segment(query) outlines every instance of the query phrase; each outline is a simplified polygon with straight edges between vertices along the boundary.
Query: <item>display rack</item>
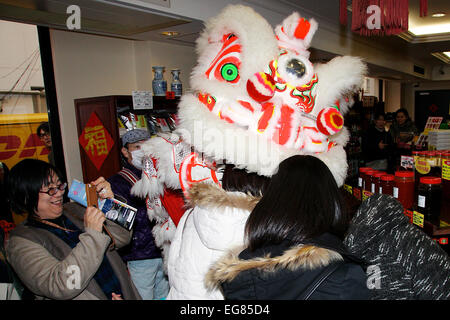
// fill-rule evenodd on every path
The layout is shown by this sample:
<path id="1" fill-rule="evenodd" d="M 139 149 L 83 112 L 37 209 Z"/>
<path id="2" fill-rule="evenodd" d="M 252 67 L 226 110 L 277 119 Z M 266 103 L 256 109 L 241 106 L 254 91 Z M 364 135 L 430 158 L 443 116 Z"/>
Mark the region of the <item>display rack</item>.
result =
<path id="1" fill-rule="evenodd" d="M 130 115 L 142 116 L 146 119 L 144 126 L 151 134 L 154 133 L 147 125 L 149 119 L 163 119 L 167 120 L 175 115 L 180 98 L 176 97 L 169 99 L 163 96 L 153 96 L 153 109 L 133 109 L 133 100 L 131 95 L 113 95 L 111 96 L 104 96 L 75 99 L 74 101 L 81 161 L 83 174 L 83 182 L 88 183 L 94 180 L 100 176 L 108 177 L 116 173 L 121 169 L 120 144 L 120 115 L 124 115 L 130 118 Z M 169 131 L 173 128 L 169 126 Z"/>

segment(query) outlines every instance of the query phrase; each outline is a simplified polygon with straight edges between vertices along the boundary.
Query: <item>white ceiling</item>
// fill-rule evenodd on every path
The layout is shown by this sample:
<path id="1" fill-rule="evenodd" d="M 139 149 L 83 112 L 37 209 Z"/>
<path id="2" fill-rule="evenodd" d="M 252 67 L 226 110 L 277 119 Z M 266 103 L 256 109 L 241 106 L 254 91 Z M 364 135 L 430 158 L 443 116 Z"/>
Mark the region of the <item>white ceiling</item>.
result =
<path id="1" fill-rule="evenodd" d="M 138 6 L 128 5 L 110 0 L 95 1 L 89 0 L 0 0 L 0 19 L 29 23 L 67 30 L 66 21 L 68 15 L 66 10 L 69 5 L 76 4 L 81 8 L 82 15 L 81 20 L 82 32 L 107 35 L 129 39 L 165 41 L 184 45 L 193 46 L 203 26 L 202 21 L 168 13 L 161 10 L 150 9 L 146 10 Z M 431 54 L 437 52 L 450 51 L 450 28 L 442 28 L 442 33 L 435 35 L 416 36 L 407 32 L 401 36 L 371 37 L 369 40 L 394 49 L 400 54 L 411 57 L 427 66 L 436 66 L 446 64 Z M 339 0 L 276 0 L 285 6 L 292 7 L 292 11 L 304 9 L 312 16 L 334 26 L 338 30 L 343 28 L 339 23 Z M 416 25 L 450 23 L 450 0 L 428 0 L 428 17 L 419 17 L 419 0 L 409 0 L 409 27 Z M 370 69 L 374 76 L 402 80 L 418 80 L 413 76 L 392 70 L 371 65 Z M 313 48 L 311 58 L 317 61 L 327 60 L 333 57 L 333 53 L 320 51 Z M 139 0 L 165 7 L 170 7 L 170 0 Z M 164 37 L 160 33 L 165 30 L 178 31 L 180 35 L 170 38 Z M 431 15 L 436 12 L 444 12 L 448 14 L 443 18 L 432 18 Z M 128 0 L 129 4 L 140 1 Z M 352 25 L 349 19 L 348 29 Z M 351 11 L 348 18 L 351 19 Z M 352 36 L 358 38 L 358 34 Z"/>
<path id="2" fill-rule="evenodd" d="M 67 30 L 66 21 L 69 15 L 65 10 L 71 5 L 76 5 L 80 7 L 81 15 L 81 32 L 109 35 L 124 38 L 138 40 L 155 40 L 159 38 L 163 39 L 159 34 L 162 30 L 171 29 L 182 30 L 183 37 L 178 41 L 184 42 L 188 45 L 192 45 L 202 25 L 201 21 L 195 21 L 182 17 L 171 17 L 156 13 L 114 5 L 109 3 L 89 0 L 0 0 L 0 18 L 15 21 L 47 26 L 59 29 Z M 191 32 L 196 34 L 194 39 L 186 38 Z"/>

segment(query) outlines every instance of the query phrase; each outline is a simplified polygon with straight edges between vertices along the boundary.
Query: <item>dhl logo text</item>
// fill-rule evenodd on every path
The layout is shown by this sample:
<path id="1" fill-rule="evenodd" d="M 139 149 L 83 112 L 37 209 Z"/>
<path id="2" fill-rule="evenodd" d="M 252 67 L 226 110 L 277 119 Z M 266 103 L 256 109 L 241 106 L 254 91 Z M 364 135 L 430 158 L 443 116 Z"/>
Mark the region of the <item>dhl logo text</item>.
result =
<path id="1" fill-rule="evenodd" d="M 22 148 L 22 141 L 19 136 L 13 135 L 0 136 L 0 144 L 3 148 L 0 147 L 0 160 L 5 160 L 9 159 L 13 157 L 20 151 L 18 158 L 26 158 L 31 157 L 37 155 L 41 156 L 48 155 L 49 151 L 40 140 L 37 134 L 33 133 L 28 136 L 25 143 Z M 37 151 L 40 149 L 40 152 Z"/>

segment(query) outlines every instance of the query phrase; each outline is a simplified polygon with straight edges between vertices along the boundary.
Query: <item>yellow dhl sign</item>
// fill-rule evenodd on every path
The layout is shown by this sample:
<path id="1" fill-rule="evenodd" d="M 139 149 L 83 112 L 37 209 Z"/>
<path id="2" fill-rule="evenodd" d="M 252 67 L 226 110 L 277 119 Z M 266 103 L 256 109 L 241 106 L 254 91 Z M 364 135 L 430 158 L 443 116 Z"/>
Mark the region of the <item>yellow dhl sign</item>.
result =
<path id="1" fill-rule="evenodd" d="M 23 159 L 28 158 L 33 158 L 48 161 L 48 155 L 49 151 L 40 140 L 36 132 L 38 126 L 43 122 L 49 121 L 47 113 L 37 113 L 35 114 L 16 114 L 0 115 L 0 161 L 6 164 L 10 168 Z"/>

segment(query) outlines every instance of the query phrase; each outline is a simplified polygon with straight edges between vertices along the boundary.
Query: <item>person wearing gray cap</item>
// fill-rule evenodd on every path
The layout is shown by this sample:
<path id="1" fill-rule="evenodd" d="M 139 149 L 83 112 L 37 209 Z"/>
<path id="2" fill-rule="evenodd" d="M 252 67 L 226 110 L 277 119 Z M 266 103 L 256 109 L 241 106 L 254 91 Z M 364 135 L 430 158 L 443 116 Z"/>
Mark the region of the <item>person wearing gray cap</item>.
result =
<path id="1" fill-rule="evenodd" d="M 121 152 L 124 157 L 128 163 L 141 170 L 142 170 L 142 165 L 143 153 L 140 146 L 145 141 L 150 139 L 150 135 L 147 130 L 139 129 L 134 129 L 126 132 L 121 138 L 122 144 Z"/>
<path id="2" fill-rule="evenodd" d="M 141 179 L 142 169 L 142 160 L 144 155 L 140 145 L 151 137 L 147 130 L 139 129 L 133 129 L 125 133 L 121 138 L 122 146 L 121 151 L 123 158 L 123 168 L 116 174 L 107 179 L 115 196 L 119 196 L 130 205 L 138 209 L 133 228 L 133 236 L 129 245 L 121 250 L 122 259 L 126 262 L 132 279 L 140 294 L 144 300 L 161 299 L 165 298 L 169 289 L 168 282 L 163 270 L 163 263 L 160 249 L 156 246 L 152 232 L 154 224 L 148 218 L 145 200 L 131 194 L 131 189 L 136 181 Z"/>

